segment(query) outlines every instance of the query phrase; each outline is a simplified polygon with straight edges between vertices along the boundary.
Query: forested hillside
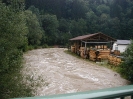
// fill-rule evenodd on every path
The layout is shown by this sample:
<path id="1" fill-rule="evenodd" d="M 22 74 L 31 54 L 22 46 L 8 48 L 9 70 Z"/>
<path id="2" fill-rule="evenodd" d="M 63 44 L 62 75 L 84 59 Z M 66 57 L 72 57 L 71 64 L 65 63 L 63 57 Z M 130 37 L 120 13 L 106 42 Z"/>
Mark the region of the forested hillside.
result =
<path id="1" fill-rule="evenodd" d="M 26 16 L 25 17 L 27 23 L 26 24 L 28 28 L 28 32 L 27 36 L 28 40 L 28 45 L 38 46 L 39 45 L 65 45 L 68 43 L 68 39 L 72 37 L 73 37 L 90 33 L 101 32 L 102 32 L 117 39 L 132 39 L 133 37 L 133 0 L 25 0 L 25 1 L 25 4 L 21 2 L 24 1 L 24 0 L 21 0 L 18 5 L 22 5 L 21 4 L 25 5 L 25 7 L 24 12 Z M 7 4 L 5 5 L 10 5 L 10 0 L 3 0 L 3 2 Z"/>
<path id="2" fill-rule="evenodd" d="M 133 37 L 133 0 L 26 0 L 26 9 L 33 11 L 33 13 L 37 15 L 39 20 L 41 21 L 42 27 L 45 32 L 46 38 L 47 38 L 46 42 L 49 44 L 66 44 L 68 39 L 72 37 L 89 33 L 102 32 L 113 37 L 117 39 L 132 39 Z"/>

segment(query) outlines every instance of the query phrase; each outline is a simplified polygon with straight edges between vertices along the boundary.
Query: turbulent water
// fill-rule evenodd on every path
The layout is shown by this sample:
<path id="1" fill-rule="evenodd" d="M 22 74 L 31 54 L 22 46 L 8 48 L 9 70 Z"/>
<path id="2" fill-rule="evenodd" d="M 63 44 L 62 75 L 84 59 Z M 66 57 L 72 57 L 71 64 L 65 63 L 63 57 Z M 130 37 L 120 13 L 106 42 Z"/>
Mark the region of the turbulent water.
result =
<path id="1" fill-rule="evenodd" d="M 67 50 L 63 48 L 49 48 L 47 49 L 39 49 L 30 51 L 24 54 L 25 64 L 25 66 L 23 70 L 24 76 L 29 76 L 25 78 L 25 79 L 30 81 L 35 84 L 35 93 L 34 91 L 35 96 L 40 96 L 56 94 L 69 93 L 84 91 L 86 91 L 98 89 L 107 88 L 126 85 L 130 82 L 122 78 L 121 78 L 119 74 L 113 71 L 101 66 L 97 66 L 97 65 L 88 61 L 81 59 L 79 59 L 70 55 L 65 53 L 64 50 Z"/>

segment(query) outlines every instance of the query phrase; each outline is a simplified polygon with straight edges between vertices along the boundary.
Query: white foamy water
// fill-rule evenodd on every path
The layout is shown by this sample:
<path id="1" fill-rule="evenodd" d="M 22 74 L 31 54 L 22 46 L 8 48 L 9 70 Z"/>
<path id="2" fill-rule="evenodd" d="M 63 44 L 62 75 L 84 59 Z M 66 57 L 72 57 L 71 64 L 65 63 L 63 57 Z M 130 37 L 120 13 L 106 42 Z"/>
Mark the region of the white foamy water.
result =
<path id="1" fill-rule="evenodd" d="M 24 54 L 25 63 L 25 67 L 23 69 L 23 73 L 25 76 L 27 75 L 30 77 L 24 80 L 28 80 L 32 78 L 35 79 L 31 82 L 35 82 L 40 84 L 35 88 L 35 96 L 40 96 L 57 94 L 70 93 L 82 91 L 86 91 L 98 89 L 113 87 L 127 85 L 129 82 L 126 80 L 120 77 L 121 76 L 117 73 L 104 67 L 98 66 L 97 65 L 81 59 L 79 59 L 70 55 L 65 53 L 63 48 L 50 48 L 46 49 L 39 49 L 30 51 Z"/>

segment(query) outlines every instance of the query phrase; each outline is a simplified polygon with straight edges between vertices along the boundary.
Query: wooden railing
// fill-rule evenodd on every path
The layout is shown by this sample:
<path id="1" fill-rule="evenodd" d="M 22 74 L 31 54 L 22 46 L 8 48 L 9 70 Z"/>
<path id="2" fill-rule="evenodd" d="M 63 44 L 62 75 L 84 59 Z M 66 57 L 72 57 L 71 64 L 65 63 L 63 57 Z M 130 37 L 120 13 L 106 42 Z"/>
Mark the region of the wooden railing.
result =
<path id="1" fill-rule="evenodd" d="M 68 94 L 55 95 L 47 96 L 30 97 L 24 98 L 13 98 L 16 99 L 117 99 L 115 98 L 121 99 L 125 99 L 125 97 L 129 96 L 128 99 L 133 99 L 133 85 L 127 85 L 129 86 L 124 86 L 112 88 L 103 89 L 91 91 L 85 92 L 72 93 Z"/>

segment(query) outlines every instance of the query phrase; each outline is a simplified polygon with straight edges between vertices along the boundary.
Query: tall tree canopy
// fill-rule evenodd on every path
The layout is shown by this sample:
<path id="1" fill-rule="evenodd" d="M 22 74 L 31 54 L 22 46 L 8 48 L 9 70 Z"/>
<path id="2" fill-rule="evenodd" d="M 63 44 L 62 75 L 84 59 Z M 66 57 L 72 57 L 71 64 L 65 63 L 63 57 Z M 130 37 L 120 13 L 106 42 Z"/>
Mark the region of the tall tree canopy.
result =
<path id="1" fill-rule="evenodd" d="M 52 15 L 55 15 L 57 18 L 58 19 L 54 21 L 59 21 L 62 19 L 66 21 L 63 21 L 69 23 L 64 26 L 67 27 L 64 31 L 67 29 L 68 30 L 66 31 L 70 33 L 72 37 L 79 35 L 82 35 L 88 33 L 93 33 L 98 32 L 100 31 L 113 37 L 117 39 L 131 39 L 133 38 L 132 33 L 132 28 L 133 10 L 133 1 L 131 0 L 26 0 L 26 8 L 32 8 L 29 6 L 34 6 L 40 10 L 40 15 L 45 16 L 49 14 L 49 18 L 51 14 Z M 60 29 L 63 27 L 60 25 L 59 24 L 59 28 L 57 28 L 56 32 L 52 33 L 55 35 L 55 33 L 57 38 L 56 42 L 57 41 L 60 39 L 57 35 L 58 35 L 64 30 Z M 46 29 L 46 35 L 48 35 L 50 34 Z M 82 19 L 82 21 L 80 24 L 79 20 Z M 41 20 L 43 23 L 44 25 L 44 20 Z M 81 29 L 81 26 L 82 27 L 84 28 Z M 54 40 L 51 42 L 55 42 Z"/>

